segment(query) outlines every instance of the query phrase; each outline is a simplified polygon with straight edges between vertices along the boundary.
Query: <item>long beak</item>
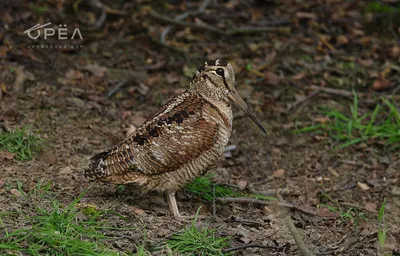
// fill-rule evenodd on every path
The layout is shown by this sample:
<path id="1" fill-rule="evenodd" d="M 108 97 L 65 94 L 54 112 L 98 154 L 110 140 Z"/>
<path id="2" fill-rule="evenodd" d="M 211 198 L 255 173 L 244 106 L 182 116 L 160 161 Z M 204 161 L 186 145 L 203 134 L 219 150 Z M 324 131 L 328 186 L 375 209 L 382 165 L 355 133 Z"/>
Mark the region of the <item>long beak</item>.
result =
<path id="1" fill-rule="evenodd" d="M 250 117 L 253 122 L 259 127 L 264 134 L 266 134 L 266 130 L 265 129 L 258 118 L 255 116 L 248 106 L 240 96 L 236 90 L 234 90 L 230 92 L 228 96 L 230 100 L 231 100 Z"/>

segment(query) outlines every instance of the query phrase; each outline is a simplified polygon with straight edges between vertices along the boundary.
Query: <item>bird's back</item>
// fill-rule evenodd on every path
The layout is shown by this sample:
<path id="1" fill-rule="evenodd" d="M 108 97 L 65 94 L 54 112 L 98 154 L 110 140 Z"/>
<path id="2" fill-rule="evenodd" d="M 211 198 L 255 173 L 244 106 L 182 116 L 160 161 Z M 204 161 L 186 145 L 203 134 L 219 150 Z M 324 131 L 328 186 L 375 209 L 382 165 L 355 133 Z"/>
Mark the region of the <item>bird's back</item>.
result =
<path id="1" fill-rule="evenodd" d="M 150 190 L 157 190 L 161 191 L 178 189 L 206 171 L 209 166 L 215 164 L 222 154 L 230 136 L 232 124 L 232 115 L 230 106 L 209 100 L 192 90 L 188 90 L 174 98 L 165 105 L 151 118 L 141 126 L 125 140 L 113 148 L 92 157 L 89 169 L 84 172 L 86 177 L 119 184 L 135 183 L 141 185 L 145 191 Z"/>

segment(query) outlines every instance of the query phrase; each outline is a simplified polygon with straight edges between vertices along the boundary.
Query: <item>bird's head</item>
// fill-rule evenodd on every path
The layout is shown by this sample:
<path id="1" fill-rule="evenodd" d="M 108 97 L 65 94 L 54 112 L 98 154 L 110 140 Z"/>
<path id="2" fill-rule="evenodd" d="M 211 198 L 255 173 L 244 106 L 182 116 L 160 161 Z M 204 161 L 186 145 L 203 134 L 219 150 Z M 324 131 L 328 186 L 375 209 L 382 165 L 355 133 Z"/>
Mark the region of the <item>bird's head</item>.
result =
<path id="1" fill-rule="evenodd" d="M 228 104 L 232 100 L 239 108 L 243 110 L 264 133 L 266 132 L 260 121 L 253 113 L 244 101 L 239 95 L 235 87 L 235 73 L 231 64 L 223 60 L 218 59 L 214 61 L 206 61 L 202 67 L 200 67 L 194 76 L 190 84 L 190 88 L 195 90 L 205 97 L 210 99 L 224 102 Z"/>

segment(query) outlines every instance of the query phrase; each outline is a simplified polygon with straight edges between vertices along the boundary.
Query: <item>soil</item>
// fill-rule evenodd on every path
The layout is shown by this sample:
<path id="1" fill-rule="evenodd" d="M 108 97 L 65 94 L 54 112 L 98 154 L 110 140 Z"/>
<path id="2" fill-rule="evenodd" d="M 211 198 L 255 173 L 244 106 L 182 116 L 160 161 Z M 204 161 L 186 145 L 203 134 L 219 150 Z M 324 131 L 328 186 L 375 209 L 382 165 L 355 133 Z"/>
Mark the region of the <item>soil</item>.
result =
<path id="1" fill-rule="evenodd" d="M 89 18 L 101 19 L 101 11 L 83 2 L 74 13 L 72 1 L 66 3 L 48 2 L 44 13 L 38 10 L 39 3 L 17 2 L 5 7 L 0 32 L 0 91 L 0 119 L 12 129 L 30 124 L 46 142 L 42 152 L 31 161 L 5 160 L 0 163 L 0 180 L 8 184 L 22 183 L 26 192 L 41 180 L 53 180 L 53 190 L 61 202 L 68 203 L 88 189 L 82 201 L 102 209 L 114 210 L 126 217 L 126 222 L 116 218 L 107 219 L 111 225 L 138 228 L 132 231 L 121 231 L 121 238 L 107 243 L 118 251 L 133 251 L 143 240 L 143 230 L 147 231 L 146 247 L 151 248 L 183 229 L 186 222 L 172 219 L 164 196 L 156 193 L 142 195 L 133 188 L 120 193 L 115 185 L 97 182 L 89 183 L 81 176 L 91 156 L 118 143 L 133 127 L 137 127 L 172 97 L 185 89 L 197 67 L 206 60 L 220 58 L 229 60 L 237 71 L 237 88 L 269 131 L 266 137 L 236 108 L 230 144 L 237 146 L 231 158 L 222 158 L 215 172 L 217 182 L 228 184 L 248 192 L 273 195 L 279 191 L 284 201 L 316 213 L 311 215 L 295 210 L 288 212 L 272 207 L 236 203 L 218 204 L 216 218 L 210 218 L 211 204 L 183 191 L 177 195 L 180 212 L 192 216 L 201 205 L 201 215 L 209 216 L 204 220 L 199 220 L 199 224 L 217 227 L 220 235 L 230 235 L 230 247 L 252 244 L 268 245 L 282 248 L 250 248 L 236 251 L 237 255 L 302 255 L 284 223 L 283 216 L 288 213 L 311 251 L 325 255 L 379 255 L 400 253 L 400 154 L 369 142 L 337 150 L 338 143 L 325 134 L 294 134 L 295 127 L 309 125 L 324 117 L 318 109 L 323 105 L 346 111 L 351 103 L 350 98 L 322 92 L 302 102 L 312 91 L 308 86 L 313 85 L 351 91 L 352 87 L 366 95 L 360 102 L 360 112 L 372 111 L 369 99 L 384 94 L 396 94 L 399 70 L 392 68 L 381 81 L 379 77 L 385 66 L 396 65 L 400 59 L 400 47 L 394 36 L 367 31 L 363 26 L 366 3 L 346 1 L 320 1 L 316 4 L 264 1 L 250 1 L 244 4 L 225 0 L 221 5 L 209 4 L 203 14 L 187 18 L 185 22 L 196 24 L 211 24 L 222 29 L 245 26 L 267 26 L 284 29 L 277 31 L 222 35 L 207 29 L 198 29 L 172 25 L 155 18 L 150 14 L 149 7 L 170 18 L 197 9 L 199 3 L 172 1 L 163 8 L 147 1 L 129 3 L 104 1 L 111 8 L 127 13 L 107 13 L 106 19 L 98 28 Z M 32 44 L 59 45 L 57 38 L 33 42 L 23 31 L 37 23 L 48 22 L 62 22 L 81 29 L 84 39 L 66 42 L 84 46 L 80 49 L 33 49 Z M 378 226 L 377 219 L 378 211 L 385 198 L 387 200 L 386 219 L 389 229 L 385 249 L 380 251 L 377 237 Z M 0 210 L 7 211 L 24 207 L 8 189 L 0 188 Z M 352 219 L 328 210 L 324 205 L 329 204 L 350 212 Z M 159 43 L 159 36 L 170 25 L 165 42 Z M 355 62 L 356 68 L 343 68 L 342 63 Z M 375 91 L 376 80 L 387 87 Z"/>

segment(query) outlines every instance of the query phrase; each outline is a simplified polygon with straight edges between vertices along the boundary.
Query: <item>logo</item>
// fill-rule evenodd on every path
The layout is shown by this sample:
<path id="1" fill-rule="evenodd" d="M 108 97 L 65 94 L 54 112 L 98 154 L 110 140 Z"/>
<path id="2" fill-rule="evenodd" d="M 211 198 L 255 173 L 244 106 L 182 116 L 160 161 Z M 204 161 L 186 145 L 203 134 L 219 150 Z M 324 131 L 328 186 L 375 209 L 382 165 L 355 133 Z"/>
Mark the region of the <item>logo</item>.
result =
<path id="1" fill-rule="evenodd" d="M 48 27 L 53 23 L 49 22 L 42 25 L 39 23 L 31 27 L 22 33 L 27 34 L 30 39 L 35 40 L 42 39 L 46 40 L 51 39 L 61 41 L 59 42 L 63 44 L 36 44 L 28 45 L 28 48 L 83 48 L 83 45 L 69 44 L 65 44 L 66 40 L 83 40 L 82 32 L 78 28 L 74 28 L 71 35 L 66 24 L 59 24 L 57 28 Z"/>

